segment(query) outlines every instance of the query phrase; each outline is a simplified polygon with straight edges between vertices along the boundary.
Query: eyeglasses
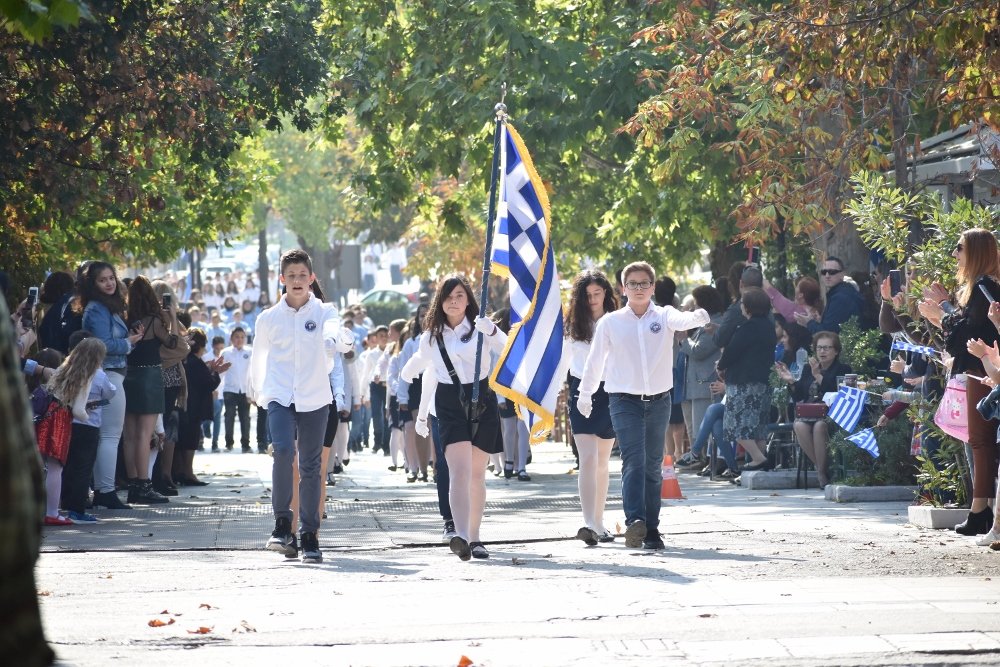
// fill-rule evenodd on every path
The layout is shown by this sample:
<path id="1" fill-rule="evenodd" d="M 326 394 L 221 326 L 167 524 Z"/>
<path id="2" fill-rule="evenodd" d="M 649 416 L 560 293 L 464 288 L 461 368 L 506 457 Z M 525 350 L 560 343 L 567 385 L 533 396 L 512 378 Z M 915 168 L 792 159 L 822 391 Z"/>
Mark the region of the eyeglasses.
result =
<path id="1" fill-rule="evenodd" d="M 962 243 L 958 243 L 955 248 L 955 252 L 961 252 L 964 250 L 964 246 Z"/>
<path id="2" fill-rule="evenodd" d="M 830 345 L 818 345 L 814 347 L 816 351 L 829 350 L 834 350 L 835 348 L 834 346 Z"/>
<path id="3" fill-rule="evenodd" d="M 842 272 L 842 269 L 822 269 L 819 273 L 824 276 L 831 276 L 836 275 Z"/>
<path id="4" fill-rule="evenodd" d="M 654 284 L 650 281 L 643 281 L 639 282 L 633 281 L 625 282 L 625 286 L 629 289 L 634 290 L 645 290 L 650 288 Z"/>

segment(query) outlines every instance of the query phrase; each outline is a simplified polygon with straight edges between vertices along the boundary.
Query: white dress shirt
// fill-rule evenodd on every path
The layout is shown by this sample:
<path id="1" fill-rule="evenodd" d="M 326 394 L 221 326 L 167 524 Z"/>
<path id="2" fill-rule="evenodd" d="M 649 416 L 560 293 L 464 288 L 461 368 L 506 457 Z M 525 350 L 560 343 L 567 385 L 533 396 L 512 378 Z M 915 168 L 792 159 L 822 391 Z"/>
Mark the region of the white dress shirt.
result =
<path id="1" fill-rule="evenodd" d="M 242 349 L 236 349 L 234 345 L 224 348 L 221 355 L 231 366 L 228 370 L 221 374 L 222 380 L 222 392 L 229 393 L 248 394 L 248 380 L 252 350 L 252 346 L 244 345 Z"/>
<path id="2" fill-rule="evenodd" d="M 474 376 L 478 333 L 467 319 L 463 319 L 455 330 L 446 324 L 443 328 L 442 335 L 445 348 L 461 383 L 472 384 Z M 453 384 L 440 352 L 436 338 L 432 338 L 430 332 L 425 332 L 419 337 L 416 351 L 400 372 L 400 381 L 409 382 L 421 372 L 432 368 L 438 383 Z M 480 360 L 479 375 L 480 380 L 488 378 L 491 368 L 491 352 L 501 353 L 507 341 L 507 335 L 496 327 L 493 335 L 484 335 L 484 344 Z"/>
<path id="3" fill-rule="evenodd" d="M 285 295 L 272 307 L 261 313 L 256 322 L 257 332 L 251 356 L 251 366 L 248 384 L 252 400 L 257 404 L 265 407 L 273 400 L 286 407 L 294 403 L 298 412 L 311 412 L 330 404 L 333 399 L 329 375 L 333 368 L 335 352 L 353 349 L 353 335 L 341 329 L 338 311 L 334 307 L 319 301 L 312 293 L 307 302 L 297 310 L 288 305 Z"/>
<path id="4" fill-rule="evenodd" d="M 568 365 L 568 372 L 574 377 L 578 379 L 582 378 L 586 361 L 591 347 L 591 342 L 576 340 L 568 337 L 563 340 L 563 362 Z"/>
<path id="5" fill-rule="evenodd" d="M 639 395 L 656 395 L 670 390 L 673 385 L 673 353 L 674 331 L 692 329 L 708 323 L 711 318 L 703 308 L 690 312 L 682 312 L 670 306 L 660 307 L 650 303 L 645 313 L 640 318 L 628 305 L 599 319 L 596 325 L 590 351 L 586 359 L 580 386 L 580 401 L 589 401 L 603 379 L 607 393 L 625 393 Z"/>

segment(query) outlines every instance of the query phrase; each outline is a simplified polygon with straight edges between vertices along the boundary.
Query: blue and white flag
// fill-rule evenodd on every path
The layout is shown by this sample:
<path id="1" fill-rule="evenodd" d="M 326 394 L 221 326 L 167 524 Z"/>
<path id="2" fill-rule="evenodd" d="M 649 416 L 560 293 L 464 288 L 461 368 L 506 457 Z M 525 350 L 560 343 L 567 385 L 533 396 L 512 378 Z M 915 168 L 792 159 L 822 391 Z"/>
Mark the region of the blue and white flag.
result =
<path id="1" fill-rule="evenodd" d="M 549 228 L 551 217 L 547 194 L 521 138 L 513 128 L 504 123 L 502 129 L 498 212 L 498 222 L 493 242 L 492 271 L 509 279 L 510 317 L 511 327 L 507 343 L 490 378 L 491 388 L 515 404 L 518 416 L 527 422 L 532 443 L 543 441 L 553 427 L 557 401 L 563 379 L 557 375 L 561 360 L 563 337 L 563 315 Z"/>
<path id="2" fill-rule="evenodd" d="M 866 399 L 866 392 L 856 388 L 842 385 L 830 406 L 829 415 L 832 420 L 848 432 L 852 432 L 856 427 L 862 415 Z"/>
<path id="3" fill-rule="evenodd" d="M 869 428 L 848 437 L 847 440 L 855 444 L 862 449 L 870 453 L 874 458 L 878 458 L 880 453 L 873 430 Z"/>
<path id="4" fill-rule="evenodd" d="M 892 349 L 907 352 L 913 352 L 928 356 L 932 356 L 940 353 L 937 350 L 931 347 L 915 345 L 904 340 L 895 340 L 892 345 Z"/>

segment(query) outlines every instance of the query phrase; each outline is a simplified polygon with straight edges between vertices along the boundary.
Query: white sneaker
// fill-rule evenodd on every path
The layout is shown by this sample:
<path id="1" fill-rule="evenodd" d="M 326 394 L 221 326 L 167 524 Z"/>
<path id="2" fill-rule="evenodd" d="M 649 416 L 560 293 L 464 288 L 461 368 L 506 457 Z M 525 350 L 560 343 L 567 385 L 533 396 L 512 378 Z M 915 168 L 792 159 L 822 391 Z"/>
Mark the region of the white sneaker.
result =
<path id="1" fill-rule="evenodd" d="M 994 542 L 1000 542 L 1000 533 L 996 532 L 995 528 L 991 528 L 991 530 L 976 541 L 977 546 L 990 546 Z"/>

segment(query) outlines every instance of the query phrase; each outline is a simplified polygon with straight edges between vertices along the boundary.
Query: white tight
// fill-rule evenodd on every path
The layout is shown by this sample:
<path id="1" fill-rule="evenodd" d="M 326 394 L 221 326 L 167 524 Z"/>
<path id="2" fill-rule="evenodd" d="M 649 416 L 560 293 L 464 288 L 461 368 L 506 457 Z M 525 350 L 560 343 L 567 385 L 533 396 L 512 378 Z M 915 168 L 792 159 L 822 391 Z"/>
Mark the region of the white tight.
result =
<path id="1" fill-rule="evenodd" d="M 515 417 L 501 418 L 501 424 L 504 447 L 504 459 L 506 468 L 519 472 L 525 470 L 528 456 L 530 452 L 528 427 L 524 421 Z"/>
<path id="2" fill-rule="evenodd" d="M 59 461 L 51 457 L 45 456 L 45 462 L 46 516 L 51 517 L 57 517 L 62 487 L 62 476 L 63 466 Z"/>
<path id="3" fill-rule="evenodd" d="M 348 442 L 350 430 L 350 425 L 346 422 L 340 422 L 336 433 L 332 447 L 336 461 L 342 462 L 349 459 L 348 450 Z"/>
<path id="4" fill-rule="evenodd" d="M 407 472 L 416 475 L 419 471 L 419 460 L 417 448 L 417 442 L 414 422 L 411 420 L 405 423 L 403 427 L 403 436 L 404 458 Z"/>
<path id="5" fill-rule="evenodd" d="M 609 485 L 609 461 L 614 439 L 603 439 L 593 435 L 575 434 L 574 438 L 579 456 L 580 466 L 578 478 L 580 498 L 585 525 L 601 535 L 605 531 L 603 514 L 606 503 Z"/>
<path id="6" fill-rule="evenodd" d="M 457 534 L 469 542 L 480 542 L 480 528 L 484 512 L 486 495 L 485 471 L 490 455 L 474 446 L 468 441 L 448 444 L 445 448 L 445 457 L 448 464 L 450 480 L 449 493 L 449 500 Z"/>
<path id="7" fill-rule="evenodd" d="M 398 466 L 398 458 L 403 446 L 403 431 L 396 428 L 390 428 L 390 434 L 389 447 L 393 467 Z"/>

